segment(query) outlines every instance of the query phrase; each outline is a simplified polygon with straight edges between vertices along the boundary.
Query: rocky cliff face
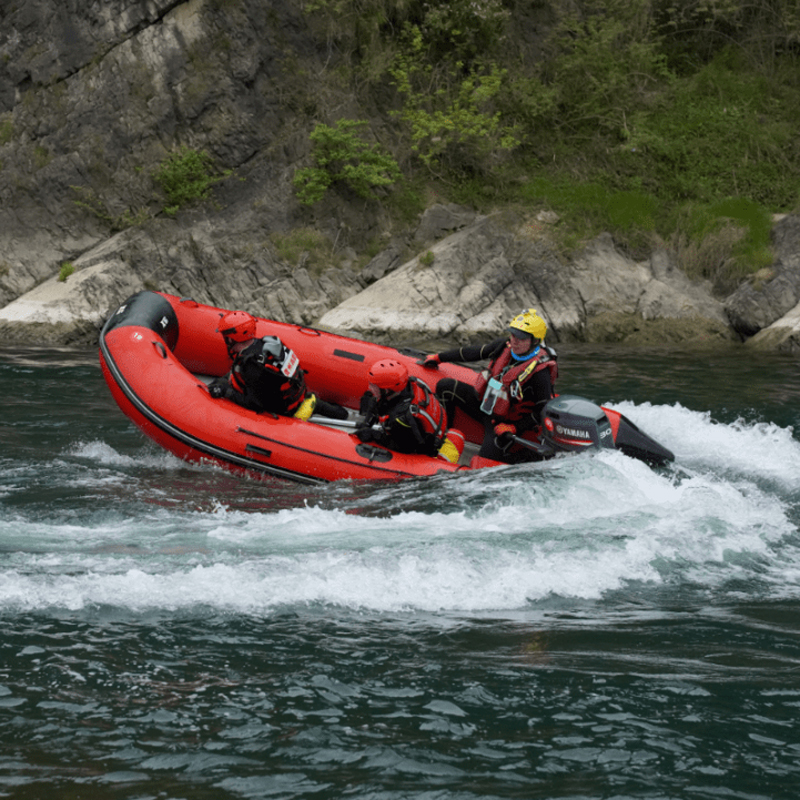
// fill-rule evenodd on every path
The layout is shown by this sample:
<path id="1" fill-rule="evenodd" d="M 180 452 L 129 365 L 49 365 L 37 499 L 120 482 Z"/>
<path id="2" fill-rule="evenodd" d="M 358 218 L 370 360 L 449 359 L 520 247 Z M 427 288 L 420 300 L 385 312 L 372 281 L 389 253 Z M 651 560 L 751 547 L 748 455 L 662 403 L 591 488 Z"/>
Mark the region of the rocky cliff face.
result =
<path id="1" fill-rule="evenodd" d="M 179 145 L 206 150 L 220 168 L 235 172 L 218 197 L 228 214 L 213 209 L 197 224 L 206 229 L 211 218 L 223 237 L 234 234 L 230 220 L 247 211 L 255 224 L 250 238 L 292 226 L 291 167 L 303 154 L 309 129 L 298 126 L 295 104 L 304 102 L 303 75 L 324 68 L 294 3 L 151 0 L 113 0 L 93 4 L 47 0 L 27 0 L 23 3 L 5 3 L 0 11 L 0 155 L 3 179 L 0 190 L 0 304 L 5 304 L 53 274 L 64 260 L 74 260 L 108 237 L 110 229 L 124 226 L 126 220 L 160 212 L 151 176 L 154 167 Z M 174 238 L 180 241 L 187 227 L 176 222 Z"/>
<path id="2" fill-rule="evenodd" d="M 800 247 L 796 221 L 789 218 L 776 225 L 776 266 L 723 303 L 704 285 L 690 283 L 661 251 L 642 264 L 623 257 L 607 236 L 592 242 L 581 256 L 565 264 L 548 245 L 547 221 L 528 214 L 479 218 L 470 210 L 435 204 L 416 222 L 397 230 L 375 205 L 340 197 L 306 211 L 295 200 L 290 178 L 308 153 L 308 135 L 322 105 L 349 119 L 369 116 L 335 80 L 336 52 L 311 30 L 300 0 L 107 0 L 98 4 L 71 0 L 11 0 L 0 5 L 0 338 L 57 343 L 93 343 L 104 318 L 128 295 L 144 287 L 162 289 L 221 306 L 245 308 L 260 315 L 335 328 L 387 341 L 404 338 L 452 341 L 497 332 L 520 307 L 538 305 L 551 321 L 551 340 L 629 341 L 727 341 L 749 338 L 763 346 L 800 351 L 800 333 L 792 315 L 800 299 Z M 225 179 L 216 185 L 212 201 L 172 218 L 165 215 L 151 176 L 156 165 L 182 145 L 208 152 Z M 301 229 L 320 231 L 331 245 L 326 260 L 310 261 L 308 251 L 281 255 L 275 236 Z M 66 261 L 76 270 L 65 281 L 57 278 Z M 380 252 L 368 262 L 363 253 L 380 241 Z"/>

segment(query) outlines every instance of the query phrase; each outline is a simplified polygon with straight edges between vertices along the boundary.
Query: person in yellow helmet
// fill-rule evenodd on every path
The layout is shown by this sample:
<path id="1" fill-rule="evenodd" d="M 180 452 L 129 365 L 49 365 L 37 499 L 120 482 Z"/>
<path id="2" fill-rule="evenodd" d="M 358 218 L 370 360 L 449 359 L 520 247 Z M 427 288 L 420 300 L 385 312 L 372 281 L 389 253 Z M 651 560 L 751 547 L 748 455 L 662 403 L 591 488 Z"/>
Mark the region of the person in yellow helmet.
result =
<path id="1" fill-rule="evenodd" d="M 443 378 L 438 381 L 435 392 L 444 404 L 448 419 L 454 420 L 456 407 L 485 425 L 485 434 L 479 456 L 504 461 L 512 460 L 507 451 L 513 442 L 511 436 L 523 433 L 539 425 L 542 410 L 547 402 L 554 397 L 554 388 L 558 373 L 556 352 L 544 344 L 548 326 L 535 309 L 529 308 L 511 319 L 507 334 L 484 345 L 472 345 L 429 355 L 422 362 L 426 368 L 437 368 L 440 362 L 474 362 L 488 359 L 489 363 L 475 386 L 450 378 Z M 529 450 L 519 458 L 530 458 Z"/>

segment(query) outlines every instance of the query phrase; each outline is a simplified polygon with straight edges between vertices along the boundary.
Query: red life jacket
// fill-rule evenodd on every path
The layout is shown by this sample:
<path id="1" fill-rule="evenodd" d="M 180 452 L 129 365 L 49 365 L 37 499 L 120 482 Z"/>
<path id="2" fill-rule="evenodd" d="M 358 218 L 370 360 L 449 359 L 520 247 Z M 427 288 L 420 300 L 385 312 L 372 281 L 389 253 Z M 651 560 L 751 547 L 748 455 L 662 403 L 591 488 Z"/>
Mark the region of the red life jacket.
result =
<path id="1" fill-rule="evenodd" d="M 417 419 L 421 420 L 425 431 L 432 434 L 439 445 L 443 439 L 447 426 L 446 414 L 444 408 L 430 388 L 422 380 L 410 377 L 414 393 L 412 403 L 409 410 Z"/>
<path id="2" fill-rule="evenodd" d="M 447 427 L 447 421 L 444 408 L 430 388 L 420 379 L 410 377 L 409 382 L 412 389 L 412 396 L 408 405 L 404 408 L 393 409 L 391 413 L 381 417 L 380 422 L 391 424 L 392 420 L 410 416 L 419 426 L 422 437 L 432 437 L 437 448 L 442 444 Z"/>
<path id="3" fill-rule="evenodd" d="M 532 411 L 534 403 L 521 400 L 524 385 L 533 375 L 545 369 L 550 371 L 551 386 L 555 386 L 558 370 L 555 352 L 542 344 L 536 356 L 521 362 L 513 361 L 510 346 L 508 344 L 480 375 L 475 387 L 479 396 L 485 397 L 490 378 L 494 378 L 502 384 L 496 391 L 496 397 L 491 412 L 491 416 L 513 421 L 521 419 Z"/>

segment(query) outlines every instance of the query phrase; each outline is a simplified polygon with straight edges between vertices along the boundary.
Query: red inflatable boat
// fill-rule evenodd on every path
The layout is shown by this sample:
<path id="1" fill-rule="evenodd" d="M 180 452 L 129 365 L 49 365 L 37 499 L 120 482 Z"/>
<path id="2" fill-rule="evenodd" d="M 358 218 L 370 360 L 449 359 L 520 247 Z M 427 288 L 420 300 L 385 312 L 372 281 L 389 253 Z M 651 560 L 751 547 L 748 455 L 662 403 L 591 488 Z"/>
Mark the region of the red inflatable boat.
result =
<path id="1" fill-rule="evenodd" d="M 386 480 L 461 471 L 500 464 L 472 455 L 483 436 L 483 426 L 461 414 L 450 424 L 462 431 L 468 443 L 459 465 L 440 458 L 394 452 L 374 444 L 363 443 L 353 434 L 361 395 L 368 389 L 368 369 L 377 360 L 389 357 L 403 362 L 411 374 L 431 384 L 445 375 L 474 383 L 477 373 L 462 364 L 442 364 L 434 374 L 418 365 L 419 352 L 400 350 L 296 325 L 258 319 L 256 336 L 276 335 L 299 357 L 309 390 L 350 410 L 350 420 L 339 421 L 313 416 L 307 421 L 251 411 L 228 400 L 211 398 L 206 385 L 212 378 L 226 374 L 231 364 L 217 325 L 224 310 L 163 293 L 144 291 L 129 298 L 109 318 L 100 334 L 100 361 L 105 378 L 119 407 L 147 436 L 178 457 L 194 462 L 209 461 L 241 474 L 276 476 L 312 484 L 343 479 Z M 543 441 L 519 442 L 545 458 L 557 452 L 597 447 L 614 447 L 656 464 L 672 460 L 672 454 L 645 435 L 623 416 L 578 397 L 554 399 Z"/>

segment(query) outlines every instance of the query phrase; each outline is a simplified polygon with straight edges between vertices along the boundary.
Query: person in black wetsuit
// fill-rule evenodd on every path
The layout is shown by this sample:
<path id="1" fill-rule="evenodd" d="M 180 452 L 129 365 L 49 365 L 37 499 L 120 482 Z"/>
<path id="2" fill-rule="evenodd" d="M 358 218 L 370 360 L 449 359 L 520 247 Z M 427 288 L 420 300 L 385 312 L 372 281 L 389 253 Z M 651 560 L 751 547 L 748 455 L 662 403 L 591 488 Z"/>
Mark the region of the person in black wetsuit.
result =
<path id="1" fill-rule="evenodd" d="M 436 384 L 436 394 L 443 402 L 449 419 L 453 419 L 457 407 L 486 426 L 479 456 L 501 461 L 526 460 L 533 457 L 529 451 L 512 456 L 507 452 L 513 441 L 512 437 L 540 425 L 542 408 L 554 395 L 554 387 L 558 372 L 556 353 L 543 342 L 548 326 L 533 308 L 516 315 L 509 324 L 509 334 L 486 344 L 463 347 L 427 356 L 422 363 L 427 368 L 437 368 L 440 362 L 474 362 L 488 359 L 489 363 L 475 387 L 452 378 L 443 378 Z"/>
<path id="2" fill-rule="evenodd" d="M 209 393 L 216 398 L 225 397 L 250 410 L 306 419 L 315 413 L 336 419 L 347 419 L 347 410 L 336 404 L 322 400 L 307 391 L 304 375 L 298 357 L 275 336 L 255 337 L 256 321 L 248 312 L 232 311 L 222 317 L 218 330 L 224 338 L 233 364 L 228 375 L 217 379 L 209 385 Z"/>
<path id="3" fill-rule="evenodd" d="M 393 359 L 384 359 L 373 364 L 369 371 L 369 390 L 362 396 L 360 408 L 363 420 L 356 430 L 356 434 L 362 442 L 374 442 L 401 453 L 419 453 L 431 456 L 439 456 L 456 464 L 464 446 L 463 436 L 459 431 L 447 430 L 447 418 L 442 404 L 424 381 L 410 376 L 405 365 Z"/>

